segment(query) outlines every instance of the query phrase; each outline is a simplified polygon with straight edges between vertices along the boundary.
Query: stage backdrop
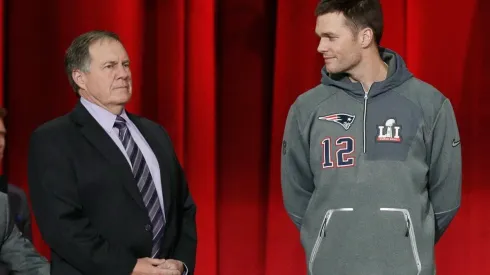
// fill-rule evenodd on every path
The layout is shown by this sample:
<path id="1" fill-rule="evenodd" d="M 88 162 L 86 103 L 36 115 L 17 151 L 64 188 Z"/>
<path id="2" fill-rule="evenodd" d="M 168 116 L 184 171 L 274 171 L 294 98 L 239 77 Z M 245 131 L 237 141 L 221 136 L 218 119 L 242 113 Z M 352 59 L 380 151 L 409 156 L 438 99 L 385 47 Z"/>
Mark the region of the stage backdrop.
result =
<path id="1" fill-rule="evenodd" d="M 8 149 L 4 167 L 12 182 L 27 189 L 27 147 L 30 134 L 39 124 L 72 110 L 76 100 L 64 73 L 63 62 L 64 51 L 75 36 L 93 29 L 107 29 L 119 33 L 132 61 L 135 93 L 128 110 L 157 121 L 168 129 L 188 178 L 191 191 L 198 206 L 198 227 L 199 241 L 196 275 L 245 275 L 253 274 L 282 275 L 305 274 L 306 269 L 304 253 L 299 243 L 298 233 L 286 214 L 281 200 L 280 183 L 280 154 L 283 129 L 288 108 L 297 96 L 319 83 L 322 60 L 316 50 L 318 39 L 314 33 L 316 0 L 295 1 L 287 0 L 102 0 L 69 1 L 63 0 L 0 1 L 0 12 L 4 17 L 0 60 L 4 65 L 0 74 L 2 101 L 9 110 L 8 123 Z M 489 120 L 490 91 L 484 78 L 490 76 L 489 61 L 490 39 L 485 35 L 490 5 L 488 0 L 420 0 L 384 0 L 385 32 L 382 45 L 398 51 L 416 76 L 431 83 L 451 99 L 456 111 L 462 138 L 464 165 L 462 209 L 437 248 L 438 274 L 450 275 L 490 273 L 487 249 L 490 242 L 490 225 L 487 199 L 490 193 L 485 155 L 490 155 L 490 148 L 485 141 L 488 133 L 486 124 Z M 49 249 L 43 242 L 34 222 L 35 245 L 44 255 L 49 256 Z"/>

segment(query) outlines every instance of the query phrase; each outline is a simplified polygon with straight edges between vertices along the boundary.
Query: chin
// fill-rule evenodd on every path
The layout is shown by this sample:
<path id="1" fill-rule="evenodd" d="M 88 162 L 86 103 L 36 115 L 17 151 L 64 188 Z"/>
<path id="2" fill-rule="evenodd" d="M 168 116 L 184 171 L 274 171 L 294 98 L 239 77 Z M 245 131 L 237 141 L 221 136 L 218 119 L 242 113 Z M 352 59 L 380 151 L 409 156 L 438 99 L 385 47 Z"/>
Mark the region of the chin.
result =
<path id="1" fill-rule="evenodd" d="M 131 98 L 131 94 L 129 93 L 127 94 L 126 95 L 121 97 L 121 101 L 124 101 L 122 102 L 127 103 Z"/>
<path id="2" fill-rule="evenodd" d="M 333 64 L 326 64 L 325 66 L 328 73 L 334 74 L 347 73 L 349 69 L 344 66 L 333 66 Z"/>
<path id="3" fill-rule="evenodd" d="M 117 102 L 124 103 L 128 102 L 131 98 L 131 92 L 126 90 L 125 92 L 121 91 L 114 97 L 113 97 Z"/>
<path id="4" fill-rule="evenodd" d="M 334 66 L 325 65 L 326 70 L 327 72 L 332 74 L 336 74 L 342 72 L 339 69 Z"/>

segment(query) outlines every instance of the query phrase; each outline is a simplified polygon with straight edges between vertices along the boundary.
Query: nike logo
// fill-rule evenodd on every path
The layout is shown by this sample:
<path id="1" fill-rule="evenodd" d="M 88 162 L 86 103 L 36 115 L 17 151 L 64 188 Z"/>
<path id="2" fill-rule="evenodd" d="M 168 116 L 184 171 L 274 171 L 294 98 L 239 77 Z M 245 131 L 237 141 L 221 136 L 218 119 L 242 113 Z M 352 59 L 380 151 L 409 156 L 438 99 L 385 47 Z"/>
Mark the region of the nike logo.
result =
<path id="1" fill-rule="evenodd" d="M 460 144 L 460 140 L 457 140 L 457 142 L 454 138 L 452 142 L 452 147 L 455 147 L 459 145 Z"/>

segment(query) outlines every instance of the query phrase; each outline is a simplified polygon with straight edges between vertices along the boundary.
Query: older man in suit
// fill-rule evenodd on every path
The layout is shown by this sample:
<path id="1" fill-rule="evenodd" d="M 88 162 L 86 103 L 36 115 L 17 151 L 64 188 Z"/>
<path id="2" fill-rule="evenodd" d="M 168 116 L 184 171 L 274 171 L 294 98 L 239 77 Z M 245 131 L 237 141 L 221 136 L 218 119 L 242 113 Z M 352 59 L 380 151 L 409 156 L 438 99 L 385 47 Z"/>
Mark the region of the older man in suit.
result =
<path id="1" fill-rule="evenodd" d="M 69 80 L 80 99 L 72 112 L 40 126 L 33 134 L 30 141 L 28 172 L 33 211 L 43 236 L 52 251 L 52 275 L 94 275 L 153 274 L 170 275 L 193 274 L 197 242 L 195 217 L 196 208 L 189 192 L 183 171 L 177 159 L 168 135 L 163 127 L 147 119 L 125 112 L 125 106 L 132 94 L 130 63 L 126 50 L 116 34 L 104 31 L 91 31 L 76 38 L 66 52 L 65 65 Z"/>

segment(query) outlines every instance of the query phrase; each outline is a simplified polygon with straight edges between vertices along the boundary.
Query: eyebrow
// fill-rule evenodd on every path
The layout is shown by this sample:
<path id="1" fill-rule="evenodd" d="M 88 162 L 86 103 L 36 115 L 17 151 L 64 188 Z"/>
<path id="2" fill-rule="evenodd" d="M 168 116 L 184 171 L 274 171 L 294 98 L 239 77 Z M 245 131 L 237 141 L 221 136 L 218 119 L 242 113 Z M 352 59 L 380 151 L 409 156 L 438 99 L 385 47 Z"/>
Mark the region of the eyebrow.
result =
<path id="1" fill-rule="evenodd" d="M 319 34 L 316 34 L 321 37 L 332 37 L 337 36 L 337 35 L 331 32 L 323 32 Z"/>
<path id="2" fill-rule="evenodd" d="M 102 66 L 104 66 L 108 64 L 110 64 L 114 65 L 118 63 L 119 62 L 112 60 L 108 60 L 110 61 L 106 61 L 102 63 Z M 124 64 L 128 64 L 131 62 L 128 59 L 127 60 L 123 60 L 122 63 Z"/>
<path id="3" fill-rule="evenodd" d="M 111 60 L 110 61 L 106 61 L 101 64 L 104 66 L 108 64 L 117 64 L 117 61 Z"/>

